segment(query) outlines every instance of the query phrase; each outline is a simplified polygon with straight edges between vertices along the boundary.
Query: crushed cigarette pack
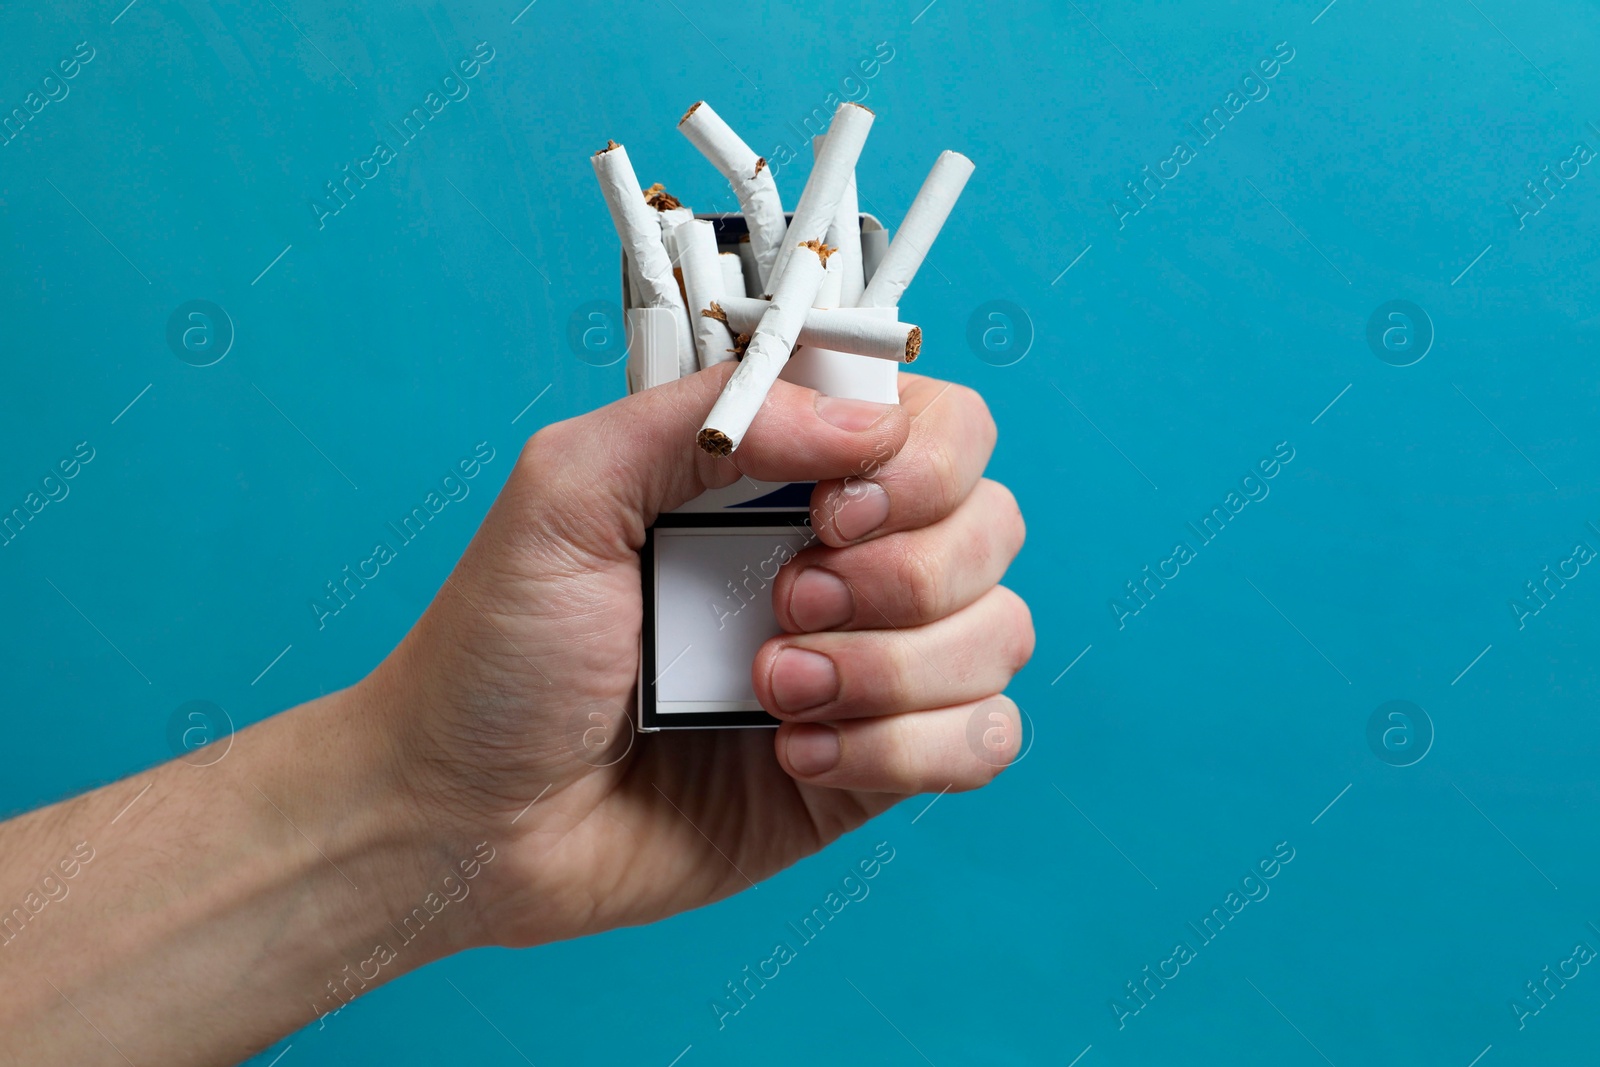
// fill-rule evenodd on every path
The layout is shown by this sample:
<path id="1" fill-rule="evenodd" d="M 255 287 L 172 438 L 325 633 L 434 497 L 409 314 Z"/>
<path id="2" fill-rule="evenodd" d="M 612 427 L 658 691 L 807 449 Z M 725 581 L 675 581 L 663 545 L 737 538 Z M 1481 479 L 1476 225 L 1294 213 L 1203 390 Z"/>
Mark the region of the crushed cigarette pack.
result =
<path id="1" fill-rule="evenodd" d="M 703 450 L 723 457 L 736 450 L 778 378 L 834 396 L 896 404 L 899 366 L 917 359 L 923 339 L 919 327 L 899 321 L 898 304 L 973 169 L 966 157 L 948 151 L 940 156 L 893 243 L 879 219 L 859 212 L 855 168 L 874 115 L 856 104 L 841 105 L 827 134 L 815 140 L 816 165 L 792 213 L 784 212 L 772 173 L 709 106 L 700 101 L 686 112 L 678 127 L 730 183 L 742 212 L 696 215 L 659 185 L 642 188 L 624 147 L 611 141 L 591 159 L 621 243 L 627 389 L 632 392 L 659 386 L 720 362 L 740 362 L 695 440 Z M 755 695 L 750 669 L 761 644 L 780 633 L 770 594 L 780 566 L 815 541 L 810 522 L 811 483 L 759 483 L 747 477 L 658 517 L 641 550 L 643 614 L 637 695 L 638 728 L 644 730 L 776 726 Z"/>

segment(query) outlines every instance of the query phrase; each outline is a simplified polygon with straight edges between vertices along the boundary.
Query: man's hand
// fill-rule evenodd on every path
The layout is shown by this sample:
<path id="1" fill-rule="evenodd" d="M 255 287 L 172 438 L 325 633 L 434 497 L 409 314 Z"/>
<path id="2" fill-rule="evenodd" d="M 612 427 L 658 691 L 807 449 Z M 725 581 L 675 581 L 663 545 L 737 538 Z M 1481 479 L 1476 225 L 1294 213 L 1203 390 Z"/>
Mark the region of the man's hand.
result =
<path id="1" fill-rule="evenodd" d="M 902 374 L 900 406 L 841 401 L 779 381 L 740 450 L 730 459 L 713 459 L 692 446 L 696 430 L 729 374 L 731 363 L 543 429 L 530 440 L 498 501 L 445 588 L 401 647 L 365 683 L 392 708 L 414 788 L 457 839 L 492 837 L 503 855 L 480 886 L 484 940 L 520 946 L 650 921 L 730 895 L 809 854 L 910 794 L 985 785 L 1021 742 L 1017 711 L 1000 694 L 1034 648 L 1030 614 L 1020 597 L 996 584 L 1023 542 L 1023 522 L 1011 493 L 981 475 L 994 443 L 995 427 L 978 394 L 959 386 Z M 754 687 L 764 707 L 785 722 L 778 730 L 699 731 L 634 736 L 631 728 L 641 620 L 639 548 L 656 515 L 743 476 L 769 481 L 817 481 L 811 510 L 818 541 L 779 570 L 773 603 L 786 635 L 767 641 L 753 664 Z M 1010 720 L 1002 759 L 968 744 L 969 726 L 979 707 Z M 588 748 L 603 729 L 613 751 Z"/>
<path id="2" fill-rule="evenodd" d="M 780 381 L 738 453 L 716 460 L 694 448 L 695 431 L 732 369 L 723 365 L 537 432 L 461 562 L 405 641 L 363 682 L 250 727 L 219 760 L 178 761 L 0 824 L 0 1064 L 228 1064 L 333 1013 L 360 994 L 426 962 L 478 944 L 529 945 L 656 919 L 728 896 L 809 854 L 911 793 L 984 785 L 1021 743 L 1017 710 L 999 695 L 1034 647 L 1028 610 L 997 582 L 1022 543 L 1024 526 L 1009 492 L 980 476 L 994 443 L 994 424 L 974 392 L 905 374 L 896 407 L 837 401 Z M 631 732 L 642 603 L 638 549 L 657 514 L 741 478 L 817 482 L 812 517 L 818 541 L 782 567 L 772 593 L 785 634 L 766 643 L 752 667 L 756 691 L 781 728 L 635 735 Z M 985 742 L 1004 734 L 999 753 L 969 742 L 975 713 Z M 595 753 L 597 722 L 612 743 Z"/>

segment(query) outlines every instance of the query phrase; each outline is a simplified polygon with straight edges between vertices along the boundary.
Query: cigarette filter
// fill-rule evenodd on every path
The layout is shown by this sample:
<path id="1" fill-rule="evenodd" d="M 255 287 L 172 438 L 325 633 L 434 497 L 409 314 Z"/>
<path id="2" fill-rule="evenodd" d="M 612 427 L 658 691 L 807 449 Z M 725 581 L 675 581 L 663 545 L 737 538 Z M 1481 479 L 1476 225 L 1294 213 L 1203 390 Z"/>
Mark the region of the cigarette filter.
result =
<path id="1" fill-rule="evenodd" d="M 747 222 L 752 252 L 757 266 L 753 283 L 760 288 L 767 284 L 775 260 L 784 244 L 787 225 L 779 194 L 770 168 L 703 100 L 691 106 L 679 123 L 679 129 L 730 183 Z"/>
<path id="2" fill-rule="evenodd" d="M 788 261 L 802 244 L 824 239 L 836 216 L 840 200 L 853 173 L 874 118 L 873 112 L 860 105 L 848 102 L 840 105 L 792 217 L 783 247 L 766 282 L 769 292 L 774 292 Z"/>
<path id="3" fill-rule="evenodd" d="M 922 333 L 918 326 L 885 318 L 875 313 L 882 309 L 840 308 L 830 309 L 814 308 L 807 312 L 797 337 L 797 344 L 905 363 L 913 362 L 920 352 Z M 770 304 L 765 300 L 726 296 L 718 304 L 726 318 L 728 329 L 736 333 L 751 333 Z"/>
<path id="4" fill-rule="evenodd" d="M 690 323 L 661 234 L 655 211 L 646 203 L 625 148 L 609 141 L 607 147 L 592 155 L 592 163 L 604 197 L 626 254 L 633 266 L 641 300 L 644 306 L 674 309 L 678 323 L 674 328 L 678 344 L 677 355 L 681 372 L 688 375 L 697 369 Z"/>
<path id="5" fill-rule="evenodd" d="M 730 333 L 721 319 L 701 314 L 726 297 L 724 277 L 717 249 L 713 223 L 706 220 L 691 220 L 678 228 L 674 233 L 700 367 L 704 368 L 734 358 L 730 348 Z"/>
<path id="6" fill-rule="evenodd" d="M 974 169 L 972 161 L 960 153 L 946 151 L 941 153 L 925 180 L 859 302 L 864 307 L 895 307 L 918 270 Z"/>
<path id="7" fill-rule="evenodd" d="M 726 456 L 736 450 L 787 361 L 825 274 L 824 259 L 831 250 L 814 241 L 796 250 L 790 257 L 791 267 L 780 276 L 778 289 L 758 322 L 742 360 L 712 408 L 696 439 L 700 447 L 711 455 Z"/>

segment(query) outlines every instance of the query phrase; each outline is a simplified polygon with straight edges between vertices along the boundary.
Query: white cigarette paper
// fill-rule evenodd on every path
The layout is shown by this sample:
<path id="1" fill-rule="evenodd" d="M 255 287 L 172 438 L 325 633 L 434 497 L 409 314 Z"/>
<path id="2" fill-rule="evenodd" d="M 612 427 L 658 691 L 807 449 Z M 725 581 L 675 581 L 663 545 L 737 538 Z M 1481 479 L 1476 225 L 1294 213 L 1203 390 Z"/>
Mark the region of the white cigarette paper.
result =
<path id="1" fill-rule="evenodd" d="M 834 257 L 830 257 L 830 271 L 836 261 L 840 275 L 840 306 L 853 308 L 858 304 L 865 287 L 856 177 L 853 169 L 839 201 L 835 217 L 827 232 L 826 243 L 837 250 Z M 814 154 L 819 153 L 826 135 L 813 138 Z"/>
<path id="2" fill-rule="evenodd" d="M 899 362 L 909 363 L 915 360 L 920 351 L 922 334 L 920 328 L 911 324 L 886 320 L 876 313 L 877 309 L 851 308 L 814 308 L 807 312 L 796 339 L 797 344 Z M 728 296 L 720 301 L 718 306 L 725 316 L 728 328 L 735 333 L 751 333 L 770 304 L 766 300 Z"/>
<path id="3" fill-rule="evenodd" d="M 825 238 L 836 217 L 840 200 L 853 173 L 874 118 L 873 112 L 860 105 L 846 102 L 838 108 L 793 215 L 784 243 L 767 284 L 769 292 L 782 283 L 782 273 L 800 245 Z"/>
<path id="4" fill-rule="evenodd" d="M 725 324 L 717 318 L 701 314 L 728 296 L 717 249 L 713 222 L 706 220 L 692 220 L 675 229 L 674 233 L 700 368 L 705 368 L 734 358 L 731 348 L 731 337 Z"/>
<path id="5" fill-rule="evenodd" d="M 691 209 L 680 207 L 657 212 L 660 227 L 664 242 L 670 249 L 672 236 L 679 226 L 693 220 L 694 216 Z"/>
<path id="6" fill-rule="evenodd" d="M 825 265 L 824 279 L 812 303 L 813 308 L 837 308 L 843 306 L 841 298 L 841 276 L 836 258 L 830 254 Z"/>
<path id="7" fill-rule="evenodd" d="M 681 271 L 678 232 L 681 225 L 694 220 L 693 210 L 683 206 L 677 198 L 666 191 L 661 183 L 656 183 L 644 190 L 644 198 L 647 204 L 654 209 L 661 232 L 662 242 L 674 270 L 675 276 L 680 288 L 680 295 L 687 301 Z M 691 366 L 690 361 L 684 361 L 683 373 L 691 373 L 698 364 L 697 358 Z M 688 309 L 691 336 L 695 328 L 693 307 Z"/>
<path id="8" fill-rule="evenodd" d="M 869 285 L 887 250 L 888 244 L 888 231 L 877 221 L 869 217 L 860 228 L 860 237 L 862 252 L 864 281 Z"/>
<path id="9" fill-rule="evenodd" d="M 677 227 L 693 219 L 694 215 L 692 210 L 683 206 L 677 198 L 666 191 L 661 183 L 657 183 L 644 190 L 644 198 L 647 204 L 657 211 L 657 219 L 663 238 L 663 242 L 673 262 L 677 260 L 672 235 Z"/>
<path id="10" fill-rule="evenodd" d="M 794 251 L 769 306 L 760 318 L 742 360 L 712 408 L 697 436 L 697 445 L 712 455 L 727 456 L 737 449 L 790 356 L 803 323 L 823 279 L 826 248 L 816 241 Z"/>
<path id="11" fill-rule="evenodd" d="M 738 296 L 745 295 L 745 281 L 742 261 L 738 253 L 728 252 L 723 252 L 717 257 L 724 276 L 724 292 L 729 295 Z"/>
<path id="12" fill-rule="evenodd" d="M 730 183 L 747 222 L 757 269 L 753 284 L 759 288 L 768 284 L 774 262 L 785 243 L 786 221 L 779 194 L 770 168 L 703 100 L 692 106 L 680 121 L 679 129 Z"/>
<path id="13" fill-rule="evenodd" d="M 863 307 L 897 307 L 905 290 L 913 279 L 974 169 L 972 161 L 960 153 L 946 150 L 938 157 L 909 209 L 903 222 L 873 274 L 859 303 Z"/>
<path id="14" fill-rule="evenodd" d="M 760 279 L 760 268 L 754 255 L 752 242 L 747 237 L 738 243 L 738 253 L 743 269 L 746 285 L 744 295 L 759 297 L 763 295 Z"/>
<path id="15" fill-rule="evenodd" d="M 638 297 L 645 306 L 672 309 L 675 313 L 680 373 L 693 373 L 697 368 L 693 338 L 687 311 L 672 270 L 672 265 L 663 241 L 656 210 L 647 204 L 624 146 L 609 141 L 607 147 L 592 155 L 592 163 L 608 208 L 639 287 Z"/>

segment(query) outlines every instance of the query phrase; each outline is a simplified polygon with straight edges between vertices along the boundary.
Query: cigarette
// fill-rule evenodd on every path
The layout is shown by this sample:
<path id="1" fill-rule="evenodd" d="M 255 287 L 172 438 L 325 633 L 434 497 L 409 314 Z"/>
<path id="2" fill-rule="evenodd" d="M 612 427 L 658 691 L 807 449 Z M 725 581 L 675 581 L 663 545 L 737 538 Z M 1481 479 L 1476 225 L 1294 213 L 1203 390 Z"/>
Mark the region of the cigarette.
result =
<path id="1" fill-rule="evenodd" d="M 608 208 L 639 287 L 638 295 L 644 306 L 670 309 L 675 312 L 678 362 L 681 374 L 691 374 L 697 369 L 692 334 L 685 304 L 677 285 L 656 214 L 645 200 L 625 148 L 609 140 L 607 147 L 592 155 L 592 163 Z"/>
<path id="2" fill-rule="evenodd" d="M 812 303 L 812 308 L 837 308 L 843 306 L 841 295 L 841 276 L 836 255 L 830 255 L 825 265 L 824 279 Z"/>
<path id="3" fill-rule="evenodd" d="M 658 212 L 657 220 L 670 256 L 672 252 L 670 235 L 678 226 L 693 219 L 693 211 L 683 206 L 676 196 L 666 192 L 662 183 L 656 183 L 644 190 L 645 203 Z"/>
<path id="4" fill-rule="evenodd" d="M 673 266 L 673 273 L 679 288 L 679 293 L 687 306 L 688 300 L 681 269 L 678 265 L 680 256 L 676 235 L 678 227 L 694 219 L 692 210 L 682 205 L 678 198 L 665 191 L 663 183 L 655 183 L 644 190 L 644 198 L 647 204 L 656 209 L 663 245 Z M 693 314 L 690 308 L 691 334 L 693 331 Z"/>
<path id="5" fill-rule="evenodd" d="M 792 253 L 768 308 L 761 316 L 737 368 L 713 406 L 697 436 L 697 445 L 714 456 L 727 456 L 736 450 L 789 358 L 801 328 L 825 274 L 825 260 L 832 250 L 814 240 Z"/>
<path id="6" fill-rule="evenodd" d="M 875 218 L 868 216 L 860 228 L 864 280 L 869 285 L 888 248 L 888 231 Z"/>
<path id="7" fill-rule="evenodd" d="M 682 204 L 679 199 L 665 190 L 663 183 L 658 182 L 645 189 L 643 193 L 646 204 L 661 212 L 681 208 Z"/>
<path id="8" fill-rule="evenodd" d="M 713 222 L 707 220 L 690 220 L 674 232 L 700 369 L 734 358 L 729 350 L 730 335 L 726 324 L 717 318 L 702 314 L 727 296 L 723 273 L 717 249 Z"/>
<path id="9" fill-rule="evenodd" d="M 784 245 L 787 225 L 780 197 L 770 169 L 704 100 L 691 106 L 679 123 L 679 129 L 730 183 L 746 219 L 757 268 L 753 275 L 754 284 L 759 288 L 768 285 L 773 265 Z M 747 268 L 746 278 L 753 277 Z"/>
<path id="10" fill-rule="evenodd" d="M 847 102 L 840 105 L 791 219 L 789 229 L 770 277 L 764 280 L 769 293 L 782 283 L 782 276 L 788 262 L 795 254 L 795 249 L 808 242 L 819 242 L 825 238 L 836 217 L 840 200 L 851 177 L 874 119 L 874 113 L 861 105 Z"/>
<path id="11" fill-rule="evenodd" d="M 724 278 L 724 292 L 729 295 L 742 296 L 746 291 L 743 264 L 739 253 L 723 252 L 718 254 L 718 259 Z"/>
<path id="12" fill-rule="evenodd" d="M 922 333 L 919 327 L 908 323 L 889 321 L 874 313 L 879 309 L 857 308 L 813 308 L 807 312 L 796 338 L 796 344 L 899 362 L 910 363 L 916 359 L 921 347 Z M 722 313 L 729 330 L 737 334 L 752 332 L 771 303 L 766 300 L 726 296 L 710 311 Z"/>
<path id="13" fill-rule="evenodd" d="M 830 258 L 829 270 L 837 268 L 840 272 L 840 307 L 856 307 L 865 289 L 856 176 L 852 169 L 826 237 L 826 243 L 837 250 L 835 256 Z M 827 135 L 813 138 L 814 153 L 819 153 Z"/>
<path id="14" fill-rule="evenodd" d="M 741 263 L 745 280 L 744 294 L 748 296 L 759 296 L 763 294 L 760 277 L 760 268 L 753 251 L 753 243 L 747 233 L 738 244 L 738 253 Z"/>
<path id="15" fill-rule="evenodd" d="M 859 303 L 863 307 L 896 307 L 941 229 L 974 168 L 971 160 L 957 152 L 945 151 L 940 154 L 909 209 L 901 226 L 873 274 Z"/>

